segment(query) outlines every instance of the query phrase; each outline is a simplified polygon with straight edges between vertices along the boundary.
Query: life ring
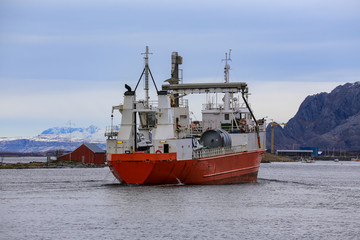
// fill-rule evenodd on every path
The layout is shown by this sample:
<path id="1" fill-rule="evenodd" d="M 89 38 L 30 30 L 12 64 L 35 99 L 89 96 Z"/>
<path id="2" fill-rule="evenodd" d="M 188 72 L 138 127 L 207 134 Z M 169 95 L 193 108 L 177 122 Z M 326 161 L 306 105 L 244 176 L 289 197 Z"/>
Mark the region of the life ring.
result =
<path id="1" fill-rule="evenodd" d="M 163 153 L 160 151 L 162 150 L 158 150 L 154 153 L 159 154 Z"/>
<path id="2" fill-rule="evenodd" d="M 241 119 L 240 122 L 242 125 L 246 125 L 246 120 L 245 119 Z"/>

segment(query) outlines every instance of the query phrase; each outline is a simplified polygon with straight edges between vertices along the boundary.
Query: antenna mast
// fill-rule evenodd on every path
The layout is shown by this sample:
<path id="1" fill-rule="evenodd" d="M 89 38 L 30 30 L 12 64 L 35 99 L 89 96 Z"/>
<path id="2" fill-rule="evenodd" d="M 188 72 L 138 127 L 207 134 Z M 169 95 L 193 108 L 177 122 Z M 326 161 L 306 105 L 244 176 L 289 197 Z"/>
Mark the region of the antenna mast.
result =
<path id="1" fill-rule="evenodd" d="M 228 53 L 225 53 L 225 59 L 221 60 L 224 61 L 225 61 L 224 73 L 224 77 L 225 83 L 229 83 L 229 77 L 230 63 L 229 65 L 228 61 L 232 61 L 231 58 L 231 48 L 229 51 L 229 55 Z M 224 110 L 229 110 L 230 108 L 230 93 L 226 92 L 224 98 Z"/>
<path id="2" fill-rule="evenodd" d="M 145 53 L 141 53 L 141 54 L 146 56 L 144 57 L 145 65 L 145 88 L 144 86 L 145 94 L 145 107 L 148 108 L 149 104 L 149 74 L 149 70 L 148 55 L 153 53 L 149 53 L 149 48 L 150 47 L 146 46 L 146 50 Z"/>
<path id="3" fill-rule="evenodd" d="M 231 56 L 231 48 L 229 51 L 229 55 L 228 53 L 225 53 L 225 57 L 227 57 L 221 61 L 225 61 L 224 73 L 224 77 L 225 83 L 228 83 L 229 81 L 229 77 L 230 63 L 229 65 L 228 61 L 232 61 Z"/>

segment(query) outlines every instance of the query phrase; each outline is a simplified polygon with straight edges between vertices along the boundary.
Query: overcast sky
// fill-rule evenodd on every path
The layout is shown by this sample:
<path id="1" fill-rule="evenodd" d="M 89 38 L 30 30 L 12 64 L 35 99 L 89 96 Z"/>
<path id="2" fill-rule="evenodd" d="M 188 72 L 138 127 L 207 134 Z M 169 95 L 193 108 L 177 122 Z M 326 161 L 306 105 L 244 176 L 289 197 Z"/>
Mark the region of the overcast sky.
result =
<path id="1" fill-rule="evenodd" d="M 150 67 L 158 86 L 170 77 L 170 57 L 172 51 L 178 51 L 183 58 L 184 82 L 222 82 L 225 52 L 232 48 L 230 81 L 247 81 L 251 93 L 250 100 L 257 118 L 267 117 L 284 123 L 294 116 L 306 96 L 322 92 L 328 92 L 338 85 L 348 82 L 360 81 L 360 0 L 312 0 L 292 1 L 284 0 L 260 1 L 224 0 L 220 1 L 202 0 L 163 1 L 113 0 L 92 1 L 88 0 L 0 0 L 0 137 L 21 136 L 33 136 L 50 127 L 65 126 L 69 120 L 78 127 L 93 125 L 103 128 L 110 123 L 111 107 L 123 102 L 124 83 L 135 86 L 143 68 L 143 53 L 147 44 L 151 48 Z M 206 100 L 204 96 L 193 96 L 190 107 L 194 113 L 201 109 L 200 101 Z"/>

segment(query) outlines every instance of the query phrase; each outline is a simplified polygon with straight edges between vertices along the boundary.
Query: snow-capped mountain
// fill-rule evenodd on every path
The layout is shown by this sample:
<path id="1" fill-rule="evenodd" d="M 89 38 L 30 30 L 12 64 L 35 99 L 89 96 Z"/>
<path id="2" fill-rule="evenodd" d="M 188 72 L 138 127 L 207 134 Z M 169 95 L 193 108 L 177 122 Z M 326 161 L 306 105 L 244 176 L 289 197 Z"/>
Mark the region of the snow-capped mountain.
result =
<path id="1" fill-rule="evenodd" d="M 56 127 L 50 128 L 44 131 L 39 135 L 41 135 L 58 134 L 56 135 L 64 134 L 75 133 L 79 133 L 92 135 L 98 133 L 98 131 L 101 129 L 97 127 L 92 125 L 86 128 L 78 128 L 60 127 Z"/>
<path id="2" fill-rule="evenodd" d="M 70 138 L 73 140 L 86 139 L 98 141 L 98 140 L 105 141 L 104 132 L 104 130 L 92 125 L 86 128 L 78 128 L 60 127 L 56 127 L 50 128 L 44 131 L 39 135 L 37 137 L 43 138 L 58 139 L 63 139 L 65 138 L 70 140 Z"/>
<path id="3" fill-rule="evenodd" d="M 104 149 L 106 148 L 104 133 L 104 130 L 98 127 L 91 125 L 90 127 L 84 128 L 54 127 L 45 130 L 40 134 L 33 137 L 20 137 L 16 138 L 12 137 L 6 138 L 0 138 L 0 151 L 16 152 L 20 152 L 24 153 L 29 152 L 44 152 L 54 150 L 59 150 L 61 149 L 66 151 L 73 150 L 82 144 L 86 142 L 95 143 L 100 147 Z"/>

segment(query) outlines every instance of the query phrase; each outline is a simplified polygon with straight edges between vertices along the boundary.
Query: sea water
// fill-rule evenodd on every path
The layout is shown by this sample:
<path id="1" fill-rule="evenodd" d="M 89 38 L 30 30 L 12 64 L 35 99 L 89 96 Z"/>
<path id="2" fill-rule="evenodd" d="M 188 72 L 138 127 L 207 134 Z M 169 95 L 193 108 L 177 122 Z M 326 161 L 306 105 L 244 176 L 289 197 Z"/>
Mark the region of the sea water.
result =
<path id="1" fill-rule="evenodd" d="M 0 169 L 0 239 L 360 239 L 360 162 L 321 162 L 315 163 L 272 163 L 262 164 L 259 173 L 258 183 L 210 186 L 192 186 L 180 185 L 146 186 L 122 185 L 118 183 L 107 168 L 57 169 Z"/>

